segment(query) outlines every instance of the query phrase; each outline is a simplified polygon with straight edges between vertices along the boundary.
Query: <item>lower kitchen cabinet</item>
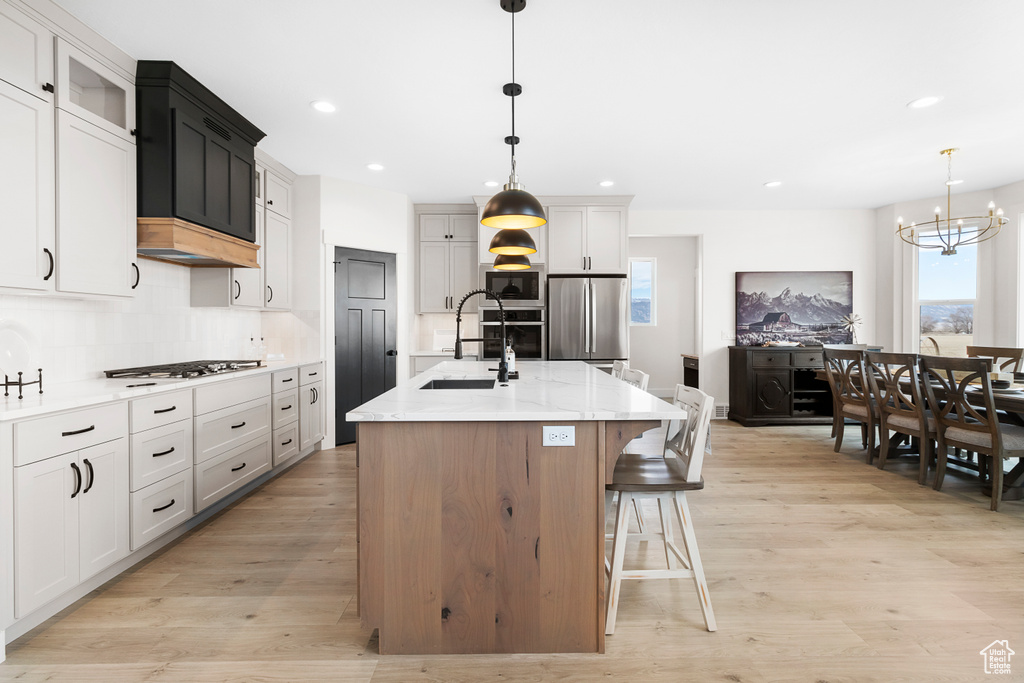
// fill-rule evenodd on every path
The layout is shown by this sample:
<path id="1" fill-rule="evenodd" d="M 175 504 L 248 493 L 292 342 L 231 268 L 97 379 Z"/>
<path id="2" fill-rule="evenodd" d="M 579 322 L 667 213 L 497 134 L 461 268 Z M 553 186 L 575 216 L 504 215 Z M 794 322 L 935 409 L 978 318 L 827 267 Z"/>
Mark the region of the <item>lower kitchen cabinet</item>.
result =
<path id="1" fill-rule="evenodd" d="M 127 555 L 129 551 L 128 445 L 126 437 L 14 468 L 15 509 L 15 617 L 22 617 Z"/>
<path id="2" fill-rule="evenodd" d="M 193 476 L 191 467 L 168 477 L 152 485 L 131 493 L 131 547 L 134 551 L 188 520 L 193 515 Z"/>
<path id="3" fill-rule="evenodd" d="M 255 440 L 241 445 L 195 465 L 195 497 L 194 508 L 196 512 L 206 508 L 270 469 L 271 465 L 271 447 L 269 434 Z"/>
<path id="4" fill-rule="evenodd" d="M 323 405 L 321 401 L 323 383 L 320 381 L 301 387 L 300 394 L 299 423 L 300 440 L 299 448 L 302 452 L 323 439 Z"/>

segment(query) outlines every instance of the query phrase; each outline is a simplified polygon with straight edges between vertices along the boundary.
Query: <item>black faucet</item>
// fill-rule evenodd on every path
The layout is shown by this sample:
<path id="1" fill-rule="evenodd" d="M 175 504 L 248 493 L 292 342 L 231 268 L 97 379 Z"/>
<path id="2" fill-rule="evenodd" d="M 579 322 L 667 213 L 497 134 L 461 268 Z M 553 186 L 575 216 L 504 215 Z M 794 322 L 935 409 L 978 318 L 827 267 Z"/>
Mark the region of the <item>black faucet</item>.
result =
<path id="1" fill-rule="evenodd" d="M 468 338 L 464 340 L 460 338 L 461 312 L 464 304 L 472 295 L 481 294 L 489 296 L 496 300 L 500 313 L 500 334 L 501 354 L 498 369 L 497 381 L 503 384 L 509 382 L 509 374 L 506 349 L 505 313 L 499 295 L 489 289 L 477 289 L 469 292 L 464 296 L 457 307 L 456 322 L 456 333 L 454 359 L 463 359 L 462 342 L 478 342 L 493 341 L 482 338 Z"/>

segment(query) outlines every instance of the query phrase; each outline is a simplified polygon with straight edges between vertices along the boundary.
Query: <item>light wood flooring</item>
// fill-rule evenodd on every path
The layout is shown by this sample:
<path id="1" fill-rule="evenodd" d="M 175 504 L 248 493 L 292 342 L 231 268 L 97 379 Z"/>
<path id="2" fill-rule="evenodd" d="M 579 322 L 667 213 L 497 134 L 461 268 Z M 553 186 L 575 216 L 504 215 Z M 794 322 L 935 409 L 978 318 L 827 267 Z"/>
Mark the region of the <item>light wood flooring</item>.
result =
<path id="1" fill-rule="evenodd" d="M 1024 502 L 1008 501 L 994 514 L 970 475 L 950 472 L 940 493 L 916 484 L 917 462 L 892 461 L 885 472 L 867 464 L 851 438 L 840 454 L 833 453 L 828 427 L 743 428 L 732 422 L 712 422 L 713 455 L 705 462 L 706 489 L 690 499 L 719 631 L 706 633 L 691 582 L 634 581 L 624 584 L 616 634 L 608 637 L 606 655 L 562 655 L 379 657 L 372 634 L 360 629 L 354 597 L 356 583 L 354 450 L 350 447 L 322 451 L 261 488 L 196 530 L 8 646 L 8 661 L 0 666 L 0 681 L 439 681 L 880 681 L 986 681 L 980 649 L 1002 639 L 1019 653 L 1006 680 L 1024 680 Z M 637 547 L 634 558 L 659 551 Z"/>

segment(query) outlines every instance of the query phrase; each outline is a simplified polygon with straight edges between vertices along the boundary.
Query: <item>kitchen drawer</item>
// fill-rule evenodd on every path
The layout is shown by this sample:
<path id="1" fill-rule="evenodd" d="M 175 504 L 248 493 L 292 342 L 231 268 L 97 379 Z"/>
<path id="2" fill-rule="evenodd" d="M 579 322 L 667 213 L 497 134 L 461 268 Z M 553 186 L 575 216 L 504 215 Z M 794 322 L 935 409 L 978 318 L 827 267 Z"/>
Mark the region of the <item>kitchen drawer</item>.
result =
<path id="1" fill-rule="evenodd" d="M 300 386 L 305 386 L 314 382 L 321 381 L 324 379 L 323 362 L 314 363 L 299 366 Z"/>
<path id="2" fill-rule="evenodd" d="M 199 512 L 270 469 L 271 465 L 271 451 L 270 434 L 238 446 L 222 454 L 195 466 L 195 511 Z"/>
<path id="3" fill-rule="evenodd" d="M 683 357 L 683 361 L 682 364 L 684 368 L 693 369 L 699 369 L 699 359 L 695 358 L 687 357 Z"/>
<path id="4" fill-rule="evenodd" d="M 298 387 L 281 393 L 275 393 L 273 397 L 273 404 L 272 427 L 275 431 L 284 426 L 298 420 Z"/>
<path id="5" fill-rule="evenodd" d="M 219 382 L 197 387 L 195 391 L 194 414 L 198 416 L 230 406 L 241 404 L 262 397 L 271 395 L 271 375 L 265 373 L 244 379 Z"/>
<path id="6" fill-rule="evenodd" d="M 128 409 L 126 401 L 96 407 L 72 411 L 17 423 L 13 425 L 14 445 L 14 466 L 21 466 L 128 435 Z"/>
<path id="7" fill-rule="evenodd" d="M 192 391 L 187 389 L 178 391 L 163 393 L 130 401 L 130 418 L 131 432 L 136 433 L 182 420 L 192 418 L 193 407 Z"/>
<path id="8" fill-rule="evenodd" d="M 192 418 L 131 435 L 130 481 L 130 491 L 138 491 L 169 476 L 190 468 L 193 463 L 193 427 Z"/>
<path id="9" fill-rule="evenodd" d="M 751 363 L 752 367 L 790 367 L 790 352 L 773 351 L 771 352 L 756 352 L 752 354 Z"/>
<path id="10" fill-rule="evenodd" d="M 273 463 L 275 467 L 288 460 L 299 453 L 299 444 L 298 423 L 293 423 L 281 429 L 275 429 L 273 432 Z"/>
<path id="11" fill-rule="evenodd" d="M 798 351 L 792 353 L 792 364 L 794 367 L 807 368 L 824 368 L 822 353 L 821 351 Z"/>
<path id="12" fill-rule="evenodd" d="M 193 478 L 191 469 L 187 469 L 131 494 L 131 550 L 136 550 L 186 521 L 193 515 Z"/>
<path id="13" fill-rule="evenodd" d="M 195 417 L 195 444 L 194 459 L 195 463 L 203 462 L 238 445 L 270 433 L 270 408 L 271 400 L 269 395 L 239 405 L 233 406 Z"/>
<path id="14" fill-rule="evenodd" d="M 272 388 L 273 392 L 276 393 L 290 389 L 296 388 L 299 384 L 298 378 L 299 374 L 298 368 L 290 368 L 290 369 L 278 371 L 273 373 Z"/>

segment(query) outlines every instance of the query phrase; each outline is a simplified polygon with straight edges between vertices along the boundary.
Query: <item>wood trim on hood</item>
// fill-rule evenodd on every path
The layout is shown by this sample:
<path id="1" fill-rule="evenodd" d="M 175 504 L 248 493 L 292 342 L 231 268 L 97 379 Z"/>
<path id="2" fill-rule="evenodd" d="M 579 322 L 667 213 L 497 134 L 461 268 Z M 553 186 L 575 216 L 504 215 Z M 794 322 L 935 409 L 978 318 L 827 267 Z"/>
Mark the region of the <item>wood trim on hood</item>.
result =
<path id="1" fill-rule="evenodd" d="M 137 250 L 139 255 L 145 258 L 193 267 L 236 267 L 259 268 L 257 254 L 259 245 L 177 218 L 157 217 L 138 217 L 137 222 Z"/>

